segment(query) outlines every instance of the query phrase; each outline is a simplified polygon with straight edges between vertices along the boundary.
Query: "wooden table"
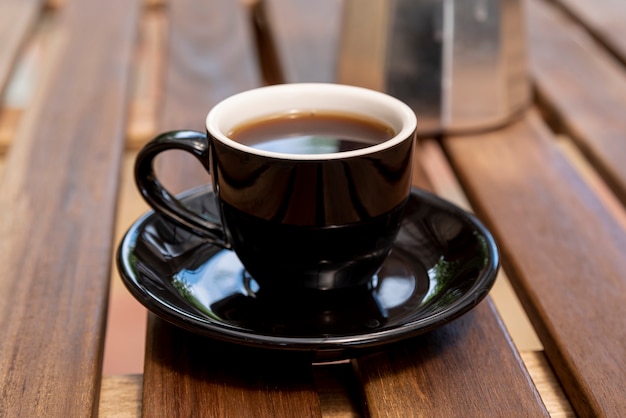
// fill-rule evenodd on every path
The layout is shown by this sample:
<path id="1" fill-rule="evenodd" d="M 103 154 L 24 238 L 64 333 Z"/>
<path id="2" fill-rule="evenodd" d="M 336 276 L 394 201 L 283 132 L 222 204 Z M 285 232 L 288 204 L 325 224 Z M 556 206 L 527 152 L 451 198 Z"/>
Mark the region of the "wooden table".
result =
<path id="1" fill-rule="evenodd" d="M 524 113 L 506 126 L 488 132 L 420 139 L 414 182 L 474 211 L 493 232 L 502 250 L 503 271 L 491 296 L 466 315 L 440 329 L 377 353 L 334 364 L 312 365 L 287 355 L 255 354 L 192 335 L 151 316 L 141 312 L 123 317 L 122 322 L 140 322 L 121 355 L 145 359 L 141 374 L 111 375 L 102 373 L 105 338 L 116 334 L 120 287 L 111 259 L 123 231 L 146 209 L 133 187 L 130 169 L 136 150 L 158 131 L 180 128 L 202 129 L 203 114 L 219 100 L 238 91 L 268 83 L 306 81 L 342 82 L 383 90 L 385 44 L 382 40 L 390 1 L 336 0 L 313 1 L 153 0 L 1 0 L 0 5 L 0 170 L 0 417 L 8 416 L 189 416 L 623 416 L 626 412 L 626 117 L 626 7 L 615 0 L 527 0 L 529 58 L 535 99 Z M 183 190 L 202 180 L 197 166 L 174 154 L 160 167 L 172 191 Z"/>

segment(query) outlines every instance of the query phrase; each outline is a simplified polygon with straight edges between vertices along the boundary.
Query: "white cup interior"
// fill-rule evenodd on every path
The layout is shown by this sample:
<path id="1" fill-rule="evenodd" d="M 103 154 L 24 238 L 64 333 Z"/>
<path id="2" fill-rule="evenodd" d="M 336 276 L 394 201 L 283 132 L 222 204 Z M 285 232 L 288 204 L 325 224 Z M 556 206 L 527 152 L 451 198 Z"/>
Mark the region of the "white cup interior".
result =
<path id="1" fill-rule="evenodd" d="M 353 155 L 363 155 L 390 147 L 406 139 L 416 129 L 416 118 L 414 113 L 406 104 L 386 94 L 358 87 L 335 84 L 313 83 L 286 84 L 263 87 L 243 92 L 232 96 L 217 104 L 208 114 L 206 120 L 207 131 L 216 139 L 229 146 L 250 153 L 278 158 L 301 159 L 320 159 L 343 158 Z M 298 113 L 303 112 L 334 112 L 361 115 L 387 124 L 397 133 L 394 137 L 384 142 L 366 148 L 329 154 L 285 154 L 256 149 L 229 139 L 227 133 L 246 122 L 286 113 Z"/>

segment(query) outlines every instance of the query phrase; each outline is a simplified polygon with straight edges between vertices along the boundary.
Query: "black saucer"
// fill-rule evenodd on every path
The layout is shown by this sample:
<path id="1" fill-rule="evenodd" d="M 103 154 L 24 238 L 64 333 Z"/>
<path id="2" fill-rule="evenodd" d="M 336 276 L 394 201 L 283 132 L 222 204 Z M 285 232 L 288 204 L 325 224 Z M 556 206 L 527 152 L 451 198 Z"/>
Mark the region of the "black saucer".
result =
<path id="1" fill-rule="evenodd" d="M 235 253 L 207 244 L 203 239 L 153 212 L 149 212 L 137 221 L 126 234 L 118 251 L 118 267 L 126 287 L 144 306 L 165 320 L 193 332 L 227 342 L 256 347 L 311 352 L 317 359 L 335 359 L 353 355 L 355 350 L 368 349 L 427 332 L 454 319 L 476 306 L 486 295 L 494 282 L 499 263 L 497 247 L 489 231 L 473 216 L 453 205 L 425 191 L 412 189 L 402 229 L 395 242 L 392 252 L 377 275 L 364 287 L 347 291 L 317 292 L 313 291 L 287 295 L 265 294 L 245 272 Z M 209 188 L 189 191 L 183 200 L 190 208 L 200 212 L 217 213 L 214 193 Z"/>

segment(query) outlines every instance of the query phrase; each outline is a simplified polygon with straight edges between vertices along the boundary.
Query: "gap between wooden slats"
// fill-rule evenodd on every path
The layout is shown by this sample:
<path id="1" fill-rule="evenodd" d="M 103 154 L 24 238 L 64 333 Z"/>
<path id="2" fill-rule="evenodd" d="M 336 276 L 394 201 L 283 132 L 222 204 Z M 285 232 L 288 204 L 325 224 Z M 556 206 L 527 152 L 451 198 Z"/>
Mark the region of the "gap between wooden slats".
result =
<path id="1" fill-rule="evenodd" d="M 315 379 L 322 407 L 322 416 L 332 418 L 357 418 L 362 416 L 360 405 L 354 403 L 359 399 L 359 395 L 351 392 L 357 388 L 349 363 L 318 366 L 314 369 Z M 104 418 L 111 417 L 139 417 L 141 413 L 141 395 L 142 375 L 124 375 L 105 377 L 103 381 L 99 416 Z M 559 385 L 551 371 L 543 352 L 527 351 L 520 353 L 541 395 L 552 418 L 572 418 L 576 416 L 561 390 Z"/>

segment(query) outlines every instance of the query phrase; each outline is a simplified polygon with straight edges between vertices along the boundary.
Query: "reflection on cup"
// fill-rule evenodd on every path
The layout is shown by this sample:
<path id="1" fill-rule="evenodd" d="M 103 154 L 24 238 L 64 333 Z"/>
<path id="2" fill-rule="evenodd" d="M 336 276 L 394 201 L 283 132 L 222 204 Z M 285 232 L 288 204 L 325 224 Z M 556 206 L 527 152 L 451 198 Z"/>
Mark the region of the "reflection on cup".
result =
<path id="1" fill-rule="evenodd" d="M 138 186 L 148 203 L 158 212 L 191 229 L 216 245 L 233 250 L 262 289 L 272 292 L 301 289 L 339 289 L 368 283 L 387 256 L 398 231 L 410 190 L 416 119 L 410 108 L 400 101 L 384 94 L 362 88 L 332 84 L 286 84 L 255 89 L 232 96 L 217 104 L 209 113 L 206 120 L 206 134 L 192 131 L 175 131 L 162 134 L 146 145 L 137 157 L 135 175 Z M 206 215 L 190 211 L 164 189 L 153 171 L 152 162 L 159 153 L 169 149 L 182 149 L 195 155 L 211 175 L 221 214 L 220 219 L 209 219 Z"/>

